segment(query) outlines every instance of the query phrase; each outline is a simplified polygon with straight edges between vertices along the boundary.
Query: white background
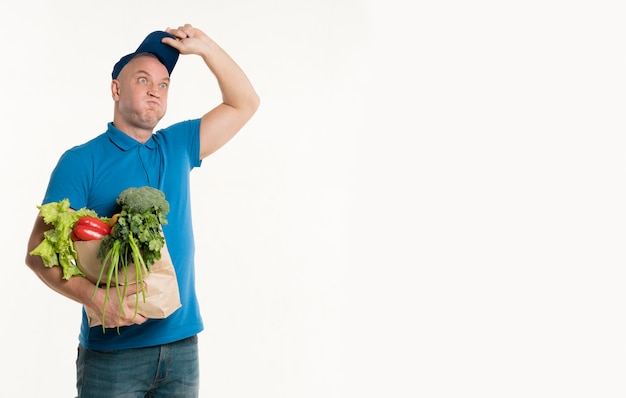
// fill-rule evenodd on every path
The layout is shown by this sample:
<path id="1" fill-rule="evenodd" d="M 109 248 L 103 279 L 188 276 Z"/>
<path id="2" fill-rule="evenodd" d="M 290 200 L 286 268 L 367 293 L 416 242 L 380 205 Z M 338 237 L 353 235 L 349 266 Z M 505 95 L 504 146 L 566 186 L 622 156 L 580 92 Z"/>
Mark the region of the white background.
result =
<path id="1" fill-rule="evenodd" d="M 245 70 L 263 100 L 258 113 L 233 140 L 192 173 L 199 292 L 206 329 L 201 335 L 201 397 L 565 397 L 623 397 L 626 347 L 624 247 L 626 226 L 624 179 L 625 25 L 618 1 L 422 1 L 414 2 L 338 0 L 296 1 L 35 1 L 3 3 L 0 14 L 3 30 L 0 61 L 3 143 L 0 148 L 3 220 L 2 363 L 0 395 L 8 397 L 73 397 L 80 306 L 48 290 L 23 264 L 27 239 L 52 168 L 63 151 L 104 131 L 112 115 L 110 72 L 118 58 L 134 50 L 148 32 L 190 22 L 214 38 Z M 161 125 L 198 116 L 221 101 L 214 79 L 198 58 L 182 56 L 174 72 L 168 113 Z"/>

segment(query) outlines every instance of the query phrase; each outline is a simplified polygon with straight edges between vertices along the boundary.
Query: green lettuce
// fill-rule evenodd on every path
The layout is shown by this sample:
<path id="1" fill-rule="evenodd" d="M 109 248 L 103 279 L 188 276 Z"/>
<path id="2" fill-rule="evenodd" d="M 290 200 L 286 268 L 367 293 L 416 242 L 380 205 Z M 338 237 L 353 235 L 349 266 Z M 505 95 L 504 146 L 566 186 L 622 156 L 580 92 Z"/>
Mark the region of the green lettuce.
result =
<path id="1" fill-rule="evenodd" d="M 58 202 L 51 202 L 37 207 L 40 211 L 40 215 L 46 224 L 54 226 L 54 228 L 47 230 L 44 234 L 44 240 L 29 254 L 40 256 L 45 266 L 50 267 L 57 266 L 61 266 L 63 270 L 63 278 L 67 280 L 74 276 L 84 276 L 83 272 L 78 268 L 77 261 L 77 253 L 72 242 L 71 235 L 73 227 L 77 220 L 84 216 L 98 217 L 97 213 L 93 210 L 83 208 L 76 211 L 70 211 L 70 203 L 68 199 L 64 199 Z"/>

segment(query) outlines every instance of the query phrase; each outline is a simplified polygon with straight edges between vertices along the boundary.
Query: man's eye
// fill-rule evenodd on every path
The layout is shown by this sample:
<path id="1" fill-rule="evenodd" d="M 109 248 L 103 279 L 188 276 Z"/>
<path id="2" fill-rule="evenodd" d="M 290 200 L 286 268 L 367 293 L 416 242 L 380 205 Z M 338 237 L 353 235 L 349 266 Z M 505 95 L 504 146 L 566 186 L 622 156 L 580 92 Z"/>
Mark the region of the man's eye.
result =
<path id="1" fill-rule="evenodd" d="M 138 82 L 142 84 L 146 84 L 147 83 L 147 79 L 144 77 L 140 77 L 138 80 Z"/>
<path id="2" fill-rule="evenodd" d="M 165 83 L 161 83 L 159 87 L 162 89 L 167 89 L 168 85 Z"/>

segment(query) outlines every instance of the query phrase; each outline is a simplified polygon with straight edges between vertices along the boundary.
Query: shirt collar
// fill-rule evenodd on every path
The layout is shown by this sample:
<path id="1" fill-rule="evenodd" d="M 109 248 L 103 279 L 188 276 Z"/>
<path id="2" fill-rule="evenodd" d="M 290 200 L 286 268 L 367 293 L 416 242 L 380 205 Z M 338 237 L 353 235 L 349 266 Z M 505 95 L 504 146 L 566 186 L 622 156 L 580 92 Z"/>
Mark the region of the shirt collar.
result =
<path id="1" fill-rule="evenodd" d="M 109 122 L 107 126 L 108 127 L 106 133 L 110 140 L 118 147 L 123 151 L 127 151 L 136 147 L 140 145 L 143 145 L 149 149 L 153 149 L 156 147 L 156 143 L 154 139 L 154 135 L 150 137 L 148 141 L 144 144 L 142 144 L 136 140 L 115 127 L 112 122 Z"/>

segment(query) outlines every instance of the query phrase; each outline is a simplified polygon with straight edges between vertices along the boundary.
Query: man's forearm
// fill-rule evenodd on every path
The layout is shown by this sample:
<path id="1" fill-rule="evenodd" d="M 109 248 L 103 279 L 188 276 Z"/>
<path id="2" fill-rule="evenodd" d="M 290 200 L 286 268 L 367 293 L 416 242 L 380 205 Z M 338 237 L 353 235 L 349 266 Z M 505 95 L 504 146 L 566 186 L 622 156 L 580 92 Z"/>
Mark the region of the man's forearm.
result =
<path id="1" fill-rule="evenodd" d="M 222 94 L 223 103 L 238 109 L 247 109 L 256 110 L 259 102 L 259 98 L 247 76 L 232 58 L 216 43 L 209 39 L 206 50 L 201 55 L 204 61 L 216 78 Z"/>

